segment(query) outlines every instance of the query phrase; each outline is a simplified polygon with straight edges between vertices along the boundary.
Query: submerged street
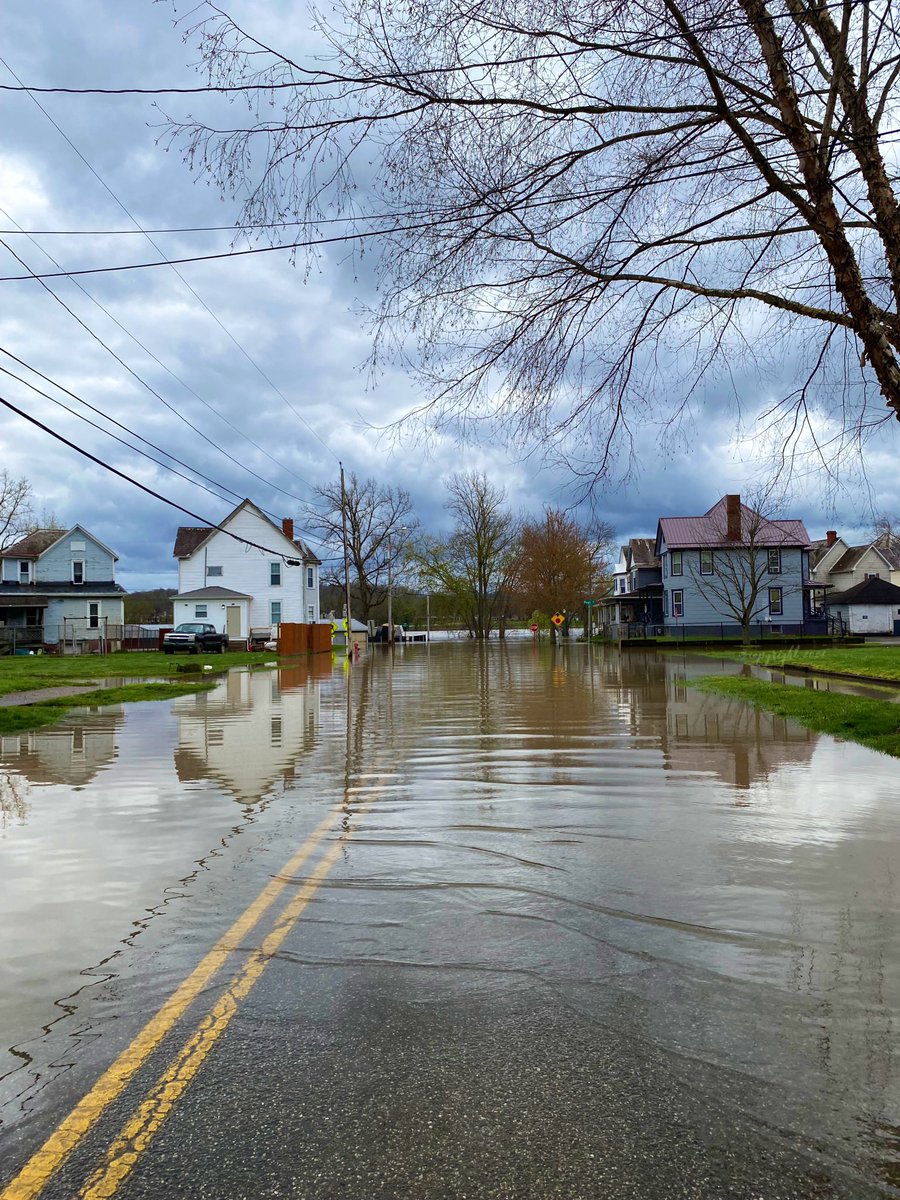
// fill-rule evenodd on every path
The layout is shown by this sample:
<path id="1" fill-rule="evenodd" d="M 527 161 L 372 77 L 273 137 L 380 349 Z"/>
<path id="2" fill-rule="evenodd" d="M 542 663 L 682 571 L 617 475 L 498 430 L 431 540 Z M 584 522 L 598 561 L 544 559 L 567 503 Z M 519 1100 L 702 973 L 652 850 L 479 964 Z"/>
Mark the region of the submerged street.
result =
<path id="1" fill-rule="evenodd" d="M 324 654 L 287 669 L 233 669 L 213 691 L 166 702 L 76 710 L 55 726 L 0 741 L 0 1198 L 324 1197 L 507 1200 L 529 1197 L 853 1198 L 900 1195 L 900 1087 L 894 1052 L 900 1007 L 900 785 L 896 761 L 687 686 L 690 676 L 741 670 L 734 663 L 696 656 L 524 642 L 377 647 L 351 667 Z"/>

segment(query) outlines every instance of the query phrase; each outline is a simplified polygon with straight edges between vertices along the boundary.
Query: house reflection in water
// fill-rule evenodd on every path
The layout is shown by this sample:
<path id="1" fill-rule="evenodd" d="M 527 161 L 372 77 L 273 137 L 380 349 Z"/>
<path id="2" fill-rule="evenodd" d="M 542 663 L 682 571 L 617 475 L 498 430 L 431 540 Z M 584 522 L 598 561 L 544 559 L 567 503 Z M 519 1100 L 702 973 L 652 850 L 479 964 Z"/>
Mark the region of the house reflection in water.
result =
<path id="1" fill-rule="evenodd" d="M 667 762 L 673 769 L 711 772 L 739 790 L 749 790 L 757 781 L 767 779 L 783 766 L 809 763 L 819 739 L 818 734 L 784 718 L 759 710 L 744 702 L 704 693 L 687 686 L 683 675 L 671 672 L 667 679 L 666 738 L 664 746 Z"/>
<path id="2" fill-rule="evenodd" d="M 211 692 L 178 699 L 172 708 L 179 720 L 179 736 L 173 759 L 180 782 L 214 780 L 241 805 L 253 804 L 267 796 L 279 781 L 289 782 L 298 770 L 297 760 L 315 745 L 320 715 L 319 672 L 331 673 L 330 655 L 325 665 L 312 658 L 308 664 L 284 670 L 231 671 L 220 687 Z"/>
<path id="3" fill-rule="evenodd" d="M 713 774 L 738 791 L 748 791 L 756 782 L 770 778 L 779 768 L 809 763 L 819 740 L 819 735 L 792 722 L 753 708 L 744 702 L 704 693 L 688 686 L 684 665 L 678 658 L 633 651 L 603 660 L 604 684 L 626 712 L 632 734 L 657 737 L 668 769 Z"/>
<path id="4" fill-rule="evenodd" d="M 90 782 L 98 771 L 117 757 L 117 731 L 124 721 L 124 711 L 121 705 L 96 708 L 70 715 L 52 727 L 0 737 L 0 765 L 26 778 L 30 783 L 45 784 L 61 783 L 77 788 Z"/>

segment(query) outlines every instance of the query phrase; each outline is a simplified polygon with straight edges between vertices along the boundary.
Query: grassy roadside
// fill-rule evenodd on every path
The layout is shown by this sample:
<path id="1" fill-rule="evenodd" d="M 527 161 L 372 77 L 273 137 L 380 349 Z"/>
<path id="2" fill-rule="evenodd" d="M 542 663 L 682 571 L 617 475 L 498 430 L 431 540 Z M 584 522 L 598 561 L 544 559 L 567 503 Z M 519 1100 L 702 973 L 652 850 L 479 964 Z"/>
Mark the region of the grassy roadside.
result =
<path id="1" fill-rule="evenodd" d="M 241 651 L 229 651 L 224 654 L 166 655 L 158 651 L 126 651 L 108 655 L 5 657 L 0 658 L 0 696 L 13 692 L 60 686 L 75 686 L 104 678 L 137 678 L 176 679 L 181 683 L 187 682 L 184 674 L 177 667 L 187 665 L 200 668 L 205 664 L 219 670 L 246 663 L 260 665 L 277 657 L 271 653 L 260 654 Z"/>
<path id="2" fill-rule="evenodd" d="M 52 698 L 44 702 L 25 706 L 0 707 L 0 734 L 13 734 L 42 727 L 59 721 L 66 710 L 83 705 L 93 706 L 147 700 L 163 700 L 209 690 L 216 685 L 205 678 L 180 682 L 157 682 L 128 684 L 114 688 L 102 688 L 72 696 Z"/>
<path id="3" fill-rule="evenodd" d="M 61 656 L 38 655 L 31 657 L 6 656 L 0 659 L 0 695 L 58 687 L 89 685 L 103 679 L 134 680 L 115 687 L 96 688 L 73 696 L 59 697 L 24 706 L 0 707 L 0 734 L 11 734 L 44 726 L 58 721 L 66 710 L 83 705 L 105 705 L 130 701 L 161 700 L 209 690 L 215 685 L 202 667 L 209 666 L 218 671 L 237 665 L 253 664 L 258 666 L 274 660 L 275 655 L 232 651 L 209 655 L 166 655 L 161 652 L 121 652 L 109 655 Z M 187 673 L 177 669 L 186 665 L 198 670 Z"/>
<path id="4" fill-rule="evenodd" d="M 703 652 L 710 656 L 730 659 L 776 669 L 789 668 L 833 673 L 850 677 L 878 679 L 888 681 L 900 681 L 900 643 L 896 646 L 870 646 L 804 649 L 794 645 L 776 649 L 758 649 L 742 650 L 720 649 Z"/>
<path id="5" fill-rule="evenodd" d="M 725 676 L 705 676 L 688 681 L 689 685 L 703 691 L 741 700 L 761 709 L 796 721 L 808 728 L 860 744 L 889 755 L 900 757 L 900 705 L 886 701 L 839 694 L 739 677 Z"/>

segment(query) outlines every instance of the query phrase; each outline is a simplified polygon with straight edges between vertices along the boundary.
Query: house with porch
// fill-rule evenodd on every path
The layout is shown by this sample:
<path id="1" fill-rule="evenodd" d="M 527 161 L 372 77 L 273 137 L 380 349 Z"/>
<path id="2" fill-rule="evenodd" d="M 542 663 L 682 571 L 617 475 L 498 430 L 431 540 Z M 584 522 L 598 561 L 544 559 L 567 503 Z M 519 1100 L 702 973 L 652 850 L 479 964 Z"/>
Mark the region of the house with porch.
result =
<path id="1" fill-rule="evenodd" d="M 601 600 L 601 620 L 605 626 L 620 626 L 635 623 L 658 625 L 662 619 L 662 580 L 660 559 L 655 551 L 655 539 L 651 537 L 636 537 L 621 546 L 619 559 L 612 577 L 612 590 Z"/>
<path id="2" fill-rule="evenodd" d="M 175 624 L 197 620 L 208 621 L 235 641 L 247 641 L 252 630 L 269 629 L 283 622 L 314 623 L 320 620 L 319 581 L 320 559 L 302 539 L 295 536 L 293 520 L 286 518 L 278 525 L 246 498 L 216 527 L 179 527 L 173 551 L 179 566 L 179 591 L 173 598 Z"/>
<path id="3" fill-rule="evenodd" d="M 667 634 L 688 628 L 728 636 L 756 626 L 756 632 L 795 632 L 811 624 L 809 561 L 810 539 L 801 519 L 772 520 L 742 503 L 739 495 L 726 495 L 701 516 L 660 518 L 654 547 L 662 566 L 662 622 Z"/>
<path id="4" fill-rule="evenodd" d="M 0 653 L 15 647 L 59 649 L 70 653 L 115 645 L 123 635 L 125 590 L 115 582 L 116 553 L 83 527 L 78 524 L 70 529 L 39 529 L 20 539 L 0 553 Z"/>

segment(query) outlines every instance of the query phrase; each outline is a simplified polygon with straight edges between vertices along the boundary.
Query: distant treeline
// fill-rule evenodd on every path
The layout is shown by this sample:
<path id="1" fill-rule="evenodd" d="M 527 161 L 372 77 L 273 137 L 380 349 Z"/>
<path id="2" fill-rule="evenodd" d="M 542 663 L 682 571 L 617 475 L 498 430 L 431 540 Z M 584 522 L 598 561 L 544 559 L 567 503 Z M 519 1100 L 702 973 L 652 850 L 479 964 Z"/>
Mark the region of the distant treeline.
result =
<path id="1" fill-rule="evenodd" d="M 177 588 L 158 588 L 150 590 L 130 593 L 124 597 L 124 607 L 125 623 L 130 624 L 144 623 L 151 624 L 172 624 L 173 612 L 172 598 L 177 592 Z"/>

